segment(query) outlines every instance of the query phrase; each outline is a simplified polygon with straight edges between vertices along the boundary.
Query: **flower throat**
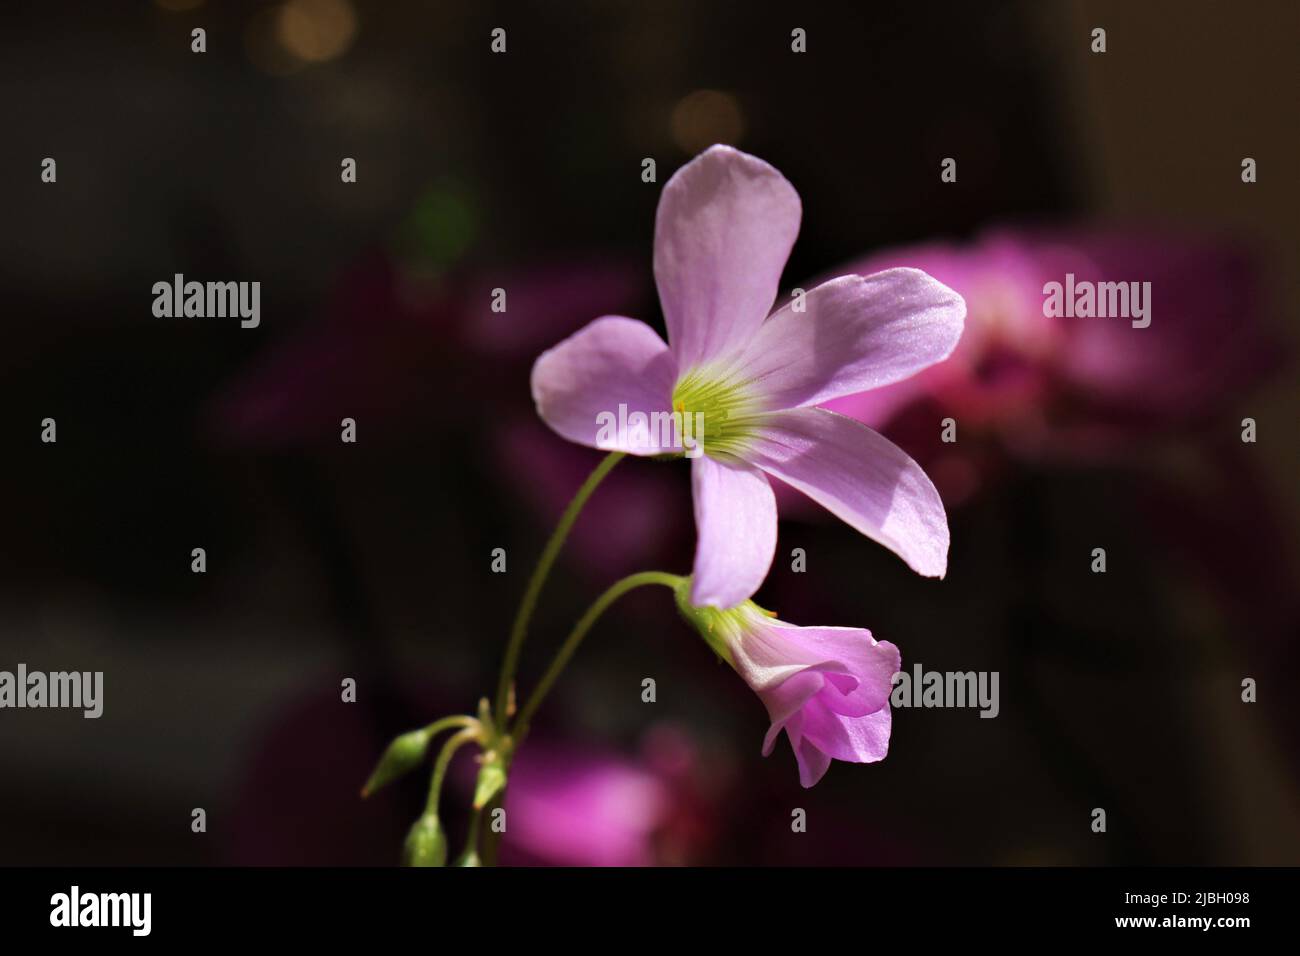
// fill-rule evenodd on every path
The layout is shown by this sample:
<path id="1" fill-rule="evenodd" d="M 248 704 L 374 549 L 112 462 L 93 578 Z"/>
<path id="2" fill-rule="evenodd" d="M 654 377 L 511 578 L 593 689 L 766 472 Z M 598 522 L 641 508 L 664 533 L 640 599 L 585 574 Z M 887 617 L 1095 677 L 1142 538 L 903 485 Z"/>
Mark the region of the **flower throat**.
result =
<path id="1" fill-rule="evenodd" d="M 743 383 L 697 369 L 689 372 L 678 381 L 672 393 L 672 406 L 674 411 L 697 422 L 702 422 L 702 428 L 697 429 L 696 440 L 702 441 L 704 452 L 715 459 L 742 459 L 756 433 L 760 420 L 754 401 Z"/>

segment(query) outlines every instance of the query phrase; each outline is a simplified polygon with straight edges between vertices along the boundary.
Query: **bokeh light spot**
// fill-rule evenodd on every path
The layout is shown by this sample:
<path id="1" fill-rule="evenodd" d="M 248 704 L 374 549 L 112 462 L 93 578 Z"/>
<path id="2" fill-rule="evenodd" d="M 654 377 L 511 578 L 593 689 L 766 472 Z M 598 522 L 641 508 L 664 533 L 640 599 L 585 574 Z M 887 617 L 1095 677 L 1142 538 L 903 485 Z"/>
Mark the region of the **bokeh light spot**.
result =
<path id="1" fill-rule="evenodd" d="M 357 17 L 348 0 L 291 0 L 280 8 L 277 24 L 277 39 L 288 53 L 300 60 L 311 63 L 321 63 L 338 57 L 351 46 L 357 31 Z"/>

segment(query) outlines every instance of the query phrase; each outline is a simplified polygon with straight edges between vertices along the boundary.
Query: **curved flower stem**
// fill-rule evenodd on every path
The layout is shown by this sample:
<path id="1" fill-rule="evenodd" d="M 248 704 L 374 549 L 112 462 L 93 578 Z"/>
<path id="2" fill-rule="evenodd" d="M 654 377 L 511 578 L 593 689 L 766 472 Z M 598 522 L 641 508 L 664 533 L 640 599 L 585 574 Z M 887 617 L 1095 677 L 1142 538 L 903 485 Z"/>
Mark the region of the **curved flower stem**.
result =
<path id="1" fill-rule="evenodd" d="M 477 718 L 470 715 L 452 715 L 440 719 L 426 726 L 423 730 L 431 736 L 435 737 L 444 731 L 453 727 L 481 729 L 480 722 Z"/>
<path id="2" fill-rule="evenodd" d="M 460 747 L 469 742 L 481 739 L 481 730 L 476 721 L 474 726 L 465 728 L 448 739 L 440 751 L 436 760 L 425 810 L 427 814 L 437 814 L 441 790 L 448 766 L 453 756 Z"/>
<path id="3" fill-rule="evenodd" d="M 607 455 L 586 480 L 568 504 L 545 547 L 528 583 L 514 621 L 504 657 L 497 690 L 494 721 L 497 728 L 505 728 L 510 690 L 529 623 L 543 585 L 556 558 L 581 510 L 592 493 L 612 468 L 624 457 L 625 453 L 615 451 Z"/>
<path id="4" fill-rule="evenodd" d="M 527 733 L 529 722 L 587 633 L 608 607 L 628 592 L 640 587 L 650 585 L 660 585 L 674 589 L 684 580 L 680 576 L 656 571 L 648 571 L 633 574 L 618 581 L 601 594 L 582 616 L 566 639 L 547 670 L 522 709 L 511 733 L 513 746 L 518 747 Z"/>
<path id="5" fill-rule="evenodd" d="M 485 736 L 485 729 L 479 719 L 469 715 L 452 715 L 437 720 L 423 728 L 403 734 L 391 741 L 370 776 L 361 788 L 360 795 L 363 800 L 368 797 L 376 790 L 382 788 L 403 775 L 417 763 L 423 762 L 428 746 L 438 735 L 452 728 L 472 728 L 481 739 Z"/>

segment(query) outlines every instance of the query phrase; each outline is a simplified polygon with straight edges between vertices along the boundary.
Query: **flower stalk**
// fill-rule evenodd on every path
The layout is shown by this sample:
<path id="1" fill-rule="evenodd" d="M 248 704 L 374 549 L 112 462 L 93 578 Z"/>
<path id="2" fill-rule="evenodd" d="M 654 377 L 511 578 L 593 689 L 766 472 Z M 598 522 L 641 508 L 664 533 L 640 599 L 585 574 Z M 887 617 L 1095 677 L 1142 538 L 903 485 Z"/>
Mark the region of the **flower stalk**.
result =
<path id="1" fill-rule="evenodd" d="M 478 724 L 475 718 L 467 715 L 453 715 L 436 721 L 425 727 L 399 736 L 392 741 L 362 789 L 361 796 L 365 798 L 414 769 L 424 758 L 430 743 L 438 734 L 455 727 L 468 728 Z"/>
<path id="2" fill-rule="evenodd" d="M 532 718 L 555 682 L 591 628 L 611 605 L 627 593 L 640 587 L 652 585 L 664 586 L 674 590 L 679 587 L 684 579 L 679 576 L 657 571 L 646 571 L 627 576 L 609 587 L 584 613 L 564 642 L 550 665 L 520 712 L 512 731 L 513 745 L 518 746 L 526 735 Z"/>
<path id="3" fill-rule="evenodd" d="M 548 575 L 577 518 L 588 499 L 612 468 L 624 457 L 624 453 L 616 451 L 607 455 L 586 480 L 569 503 L 546 545 L 529 580 L 512 626 L 499 678 L 496 697 L 495 722 L 498 727 L 504 727 L 508 718 L 511 690 L 519 658 L 533 612 Z"/>

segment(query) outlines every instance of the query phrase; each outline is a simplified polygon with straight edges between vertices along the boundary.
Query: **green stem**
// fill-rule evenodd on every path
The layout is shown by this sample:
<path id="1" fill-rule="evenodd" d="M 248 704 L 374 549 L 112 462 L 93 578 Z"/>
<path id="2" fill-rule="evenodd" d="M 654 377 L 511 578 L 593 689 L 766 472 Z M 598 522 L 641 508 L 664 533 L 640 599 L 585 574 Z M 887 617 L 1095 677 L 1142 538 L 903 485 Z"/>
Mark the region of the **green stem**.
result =
<path id="1" fill-rule="evenodd" d="M 496 867 L 498 850 L 500 839 L 500 832 L 490 825 L 482 836 L 482 848 L 481 859 L 484 867 Z M 504 795 L 505 791 L 503 788 L 483 809 L 483 813 L 490 819 L 497 808 L 504 806 Z"/>
<path id="2" fill-rule="evenodd" d="M 608 454 L 585 481 L 566 508 L 546 545 L 528 583 L 514 621 L 504 657 L 496 695 L 495 722 L 497 728 L 505 728 L 510 690 L 529 623 L 542 588 L 554 562 L 572 527 L 587 500 L 609 471 L 624 457 L 625 453 L 616 451 Z"/>
<path id="3" fill-rule="evenodd" d="M 423 729 L 432 738 L 453 727 L 472 728 L 479 729 L 480 723 L 478 719 L 469 715 L 453 715 L 437 720 Z"/>
<path id="4" fill-rule="evenodd" d="M 529 722 L 587 633 L 608 607 L 628 592 L 640 587 L 650 585 L 660 585 L 674 589 L 684 580 L 680 576 L 654 571 L 648 571 L 634 574 L 619 580 L 600 595 L 579 620 L 563 644 L 521 711 L 512 731 L 512 746 L 517 748 L 527 734 Z"/>
<path id="5" fill-rule="evenodd" d="M 440 751 L 435 764 L 426 806 L 426 814 L 437 814 L 442 786 L 450 761 L 458 749 L 465 744 L 477 740 L 482 736 L 476 720 L 476 726 L 468 727 L 449 738 Z"/>
<path id="6" fill-rule="evenodd" d="M 477 858 L 479 866 L 484 865 L 483 856 L 478 850 L 480 823 L 483 812 L 481 808 L 472 812 L 467 831 L 465 848 L 456 861 L 460 862 L 471 857 Z"/>

